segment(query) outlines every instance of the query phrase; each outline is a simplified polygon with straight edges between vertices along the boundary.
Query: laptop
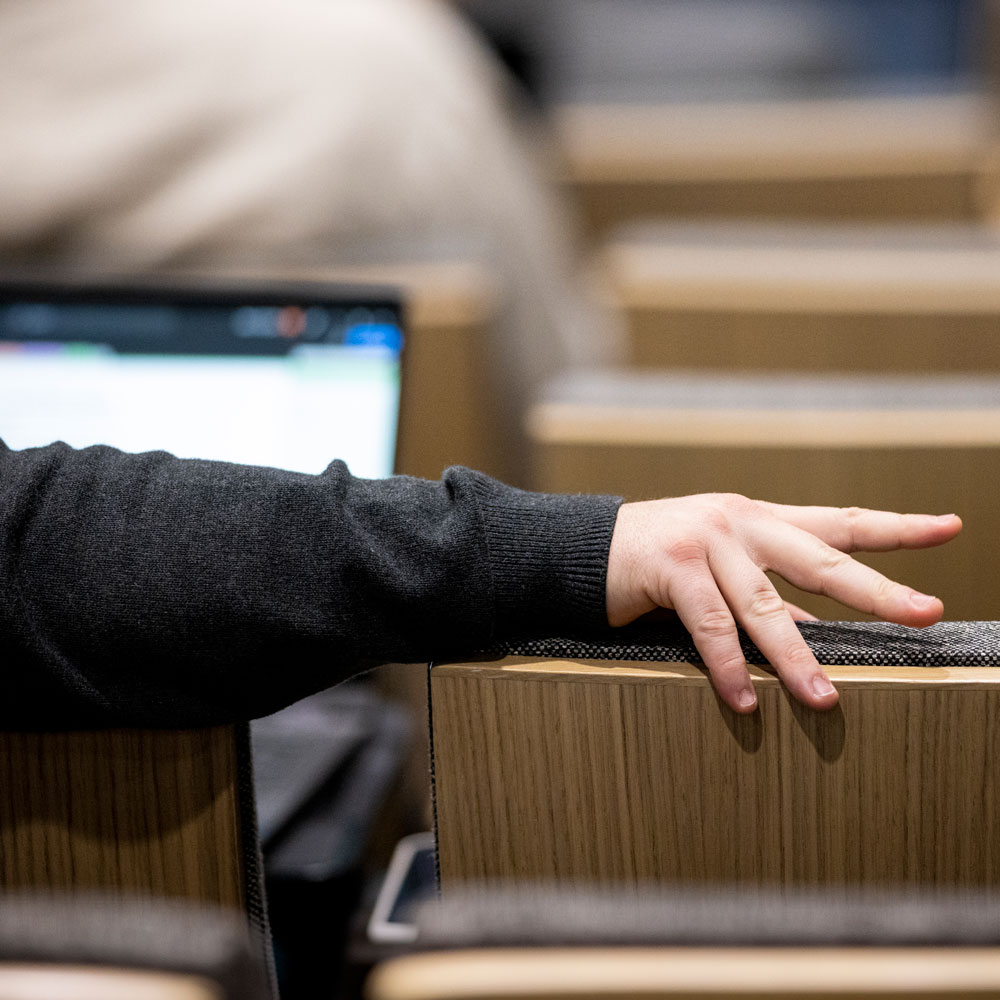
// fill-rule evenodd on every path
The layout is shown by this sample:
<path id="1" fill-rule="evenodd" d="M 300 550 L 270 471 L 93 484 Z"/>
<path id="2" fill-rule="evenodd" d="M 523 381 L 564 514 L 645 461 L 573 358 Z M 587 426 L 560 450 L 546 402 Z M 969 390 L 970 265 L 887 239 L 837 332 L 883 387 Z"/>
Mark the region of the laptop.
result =
<path id="1" fill-rule="evenodd" d="M 232 461 L 316 474 L 338 457 L 358 476 L 380 479 L 394 472 L 404 330 L 398 296 L 384 289 L 311 284 L 304 286 L 125 287 L 63 286 L 0 282 L 0 439 L 15 450 L 62 441 L 79 448 L 103 443 L 130 452 L 164 449 L 180 457 Z M 375 737 L 373 695 L 347 685 L 253 724 L 257 795 L 264 852 L 281 847 L 300 815 L 323 805 L 362 763 L 363 752 Z"/>
<path id="2" fill-rule="evenodd" d="M 394 472 L 401 377 L 403 331 L 399 298 L 386 290 L 317 285 L 271 287 L 84 287 L 0 284 L 0 439 L 15 450 L 62 440 L 75 447 L 107 443 L 129 452 L 164 449 L 184 458 L 216 459 L 318 474 L 335 458 L 344 459 L 354 475 L 378 479 Z"/>

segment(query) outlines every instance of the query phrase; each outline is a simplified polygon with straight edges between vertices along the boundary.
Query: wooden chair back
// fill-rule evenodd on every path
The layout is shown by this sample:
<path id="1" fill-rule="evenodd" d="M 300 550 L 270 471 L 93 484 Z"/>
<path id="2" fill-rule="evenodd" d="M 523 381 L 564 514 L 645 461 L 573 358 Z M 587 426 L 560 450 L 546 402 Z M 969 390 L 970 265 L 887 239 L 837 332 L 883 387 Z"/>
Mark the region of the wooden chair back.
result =
<path id="1" fill-rule="evenodd" d="M 887 228 L 868 230 L 848 226 L 703 224 L 643 226 L 621 234 L 600 255 L 601 269 L 612 298 L 625 314 L 630 363 L 636 367 L 754 372 L 983 373 L 1000 371 L 1000 285 L 1000 233 L 983 227 Z"/>
<path id="2" fill-rule="evenodd" d="M 526 643 L 501 659 L 434 665 L 429 676 L 439 862 L 443 893 L 474 884 L 731 886 L 754 890 L 954 889 L 995 891 L 1000 884 L 1000 662 L 996 650 L 1000 632 L 995 624 L 957 623 L 918 635 L 897 626 L 818 623 L 803 629 L 840 693 L 839 705 L 831 712 L 816 713 L 794 703 L 769 669 L 751 666 L 760 706 L 752 716 L 737 716 L 716 697 L 685 633 L 612 632 L 604 639 Z"/>
<path id="3" fill-rule="evenodd" d="M 942 598 L 948 619 L 991 619 L 1000 605 L 1000 580 L 986 554 L 996 550 L 996 528 L 1000 519 L 1000 413 L 1000 380 L 993 378 L 738 378 L 669 376 L 651 373 L 572 375 L 555 384 L 530 416 L 535 488 L 559 492 L 599 492 L 641 499 L 709 492 L 733 492 L 782 503 L 857 506 L 889 510 L 961 514 L 966 524 L 961 536 L 941 549 L 858 556 L 888 575 Z M 786 596 L 824 618 L 851 617 L 840 604 L 785 587 Z"/>
<path id="4" fill-rule="evenodd" d="M 910 220 L 975 219 L 982 211 L 978 189 L 986 151 L 996 130 L 991 99 L 977 93 L 927 96 L 692 103 L 654 105 L 588 104 L 567 106 L 555 113 L 555 126 L 565 164 L 565 180 L 592 235 L 603 237 L 620 224 L 642 218 L 798 218 L 874 220 Z"/>
<path id="5" fill-rule="evenodd" d="M 396 959 L 378 967 L 368 983 L 367 1000 L 632 1000 L 729 1000 L 732 996 L 754 1000 L 776 997 L 833 1000 L 880 1000 L 889 996 L 922 995 L 942 998 L 1000 997 L 1000 954 L 997 949 L 913 949 L 831 948 L 781 949 L 632 948 L 626 949 L 495 949 L 419 954 Z"/>
<path id="6" fill-rule="evenodd" d="M 219 1000 L 218 991 L 209 983 L 194 976 L 151 970 L 120 969 L 91 966 L 58 966 L 3 964 L 0 968 L 0 1000 Z"/>
<path id="7" fill-rule="evenodd" d="M 247 851 L 255 852 L 254 830 L 246 828 L 248 789 L 240 789 L 239 737 L 234 726 L 192 731 L 111 730 L 86 732 L 0 734 L 0 885 L 5 890 L 99 891 L 113 895 L 175 897 L 233 908 L 247 907 Z"/>

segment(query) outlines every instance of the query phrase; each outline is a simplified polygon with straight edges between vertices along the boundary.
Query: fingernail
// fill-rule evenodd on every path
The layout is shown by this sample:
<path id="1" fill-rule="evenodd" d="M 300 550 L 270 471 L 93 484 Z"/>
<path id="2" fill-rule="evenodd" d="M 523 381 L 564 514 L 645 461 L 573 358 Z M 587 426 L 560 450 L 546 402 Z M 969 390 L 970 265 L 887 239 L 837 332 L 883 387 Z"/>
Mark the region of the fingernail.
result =
<path id="1" fill-rule="evenodd" d="M 941 523 L 945 523 L 953 519 L 956 515 L 953 513 L 950 514 L 938 515 L 933 519 Z"/>
<path id="2" fill-rule="evenodd" d="M 827 676 L 823 674 L 817 674 L 813 676 L 812 685 L 813 690 L 816 695 L 822 697 L 826 697 L 835 692 L 835 688 Z"/>
<path id="3" fill-rule="evenodd" d="M 910 597 L 910 601 L 912 605 L 921 610 L 929 608 L 939 600 L 935 597 L 911 590 Z"/>
<path id="4" fill-rule="evenodd" d="M 756 703 L 756 697 L 754 691 L 750 688 L 745 688 L 740 692 L 738 700 L 741 707 L 745 709 L 751 709 Z"/>

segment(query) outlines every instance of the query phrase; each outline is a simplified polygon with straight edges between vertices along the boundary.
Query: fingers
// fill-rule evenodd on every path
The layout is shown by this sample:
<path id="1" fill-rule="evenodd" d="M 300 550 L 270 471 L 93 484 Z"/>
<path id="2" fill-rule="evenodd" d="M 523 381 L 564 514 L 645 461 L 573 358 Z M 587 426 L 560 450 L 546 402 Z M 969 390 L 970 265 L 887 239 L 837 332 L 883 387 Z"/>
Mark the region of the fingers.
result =
<path id="1" fill-rule="evenodd" d="M 801 589 L 829 596 L 849 606 L 904 625 L 926 626 L 940 619 L 944 608 L 938 599 L 895 582 L 845 554 L 850 551 L 924 547 L 948 541 L 962 529 L 957 516 L 902 515 L 881 511 L 811 507 L 800 508 L 752 501 L 736 495 L 716 494 L 622 505 L 611 543 L 606 584 L 606 607 L 609 624 L 622 625 L 658 606 L 675 609 L 690 633 L 721 698 L 737 712 L 751 712 L 757 703 L 736 630 L 737 624 L 743 627 L 797 699 L 817 709 L 835 706 L 838 696 L 792 620 L 812 618 L 800 609 L 783 603 L 765 572 L 772 569 Z"/>
<path id="2" fill-rule="evenodd" d="M 678 575 L 671 587 L 669 600 L 689 633 L 708 671 L 712 683 L 721 699 L 736 712 L 749 713 L 756 708 L 757 701 L 738 637 L 735 620 L 721 593 L 718 585 L 705 563 Z"/>
<path id="3" fill-rule="evenodd" d="M 955 536 L 962 528 L 961 518 L 953 514 L 940 515 L 904 514 L 860 508 L 798 507 L 762 502 L 762 507 L 779 519 L 817 536 L 830 545 L 845 552 L 924 548 L 942 544 Z"/>
<path id="4" fill-rule="evenodd" d="M 705 561 L 693 560 L 676 574 L 667 598 L 688 630 L 720 698 L 736 712 L 749 713 L 756 709 L 757 701 L 736 630 L 738 621 L 795 697 L 815 709 L 830 709 L 837 701 L 836 691 L 800 634 L 785 604 L 763 572 L 749 559 L 739 545 L 728 542 L 713 548 Z"/>
<path id="5" fill-rule="evenodd" d="M 938 621 L 943 613 L 943 604 L 938 598 L 921 593 L 892 580 L 811 534 L 781 520 L 771 520 L 759 525 L 756 540 L 756 552 L 764 564 L 801 589 L 831 597 L 846 605 L 874 615 L 885 620 L 916 627 L 923 627 Z"/>
<path id="6" fill-rule="evenodd" d="M 825 710 L 833 707 L 838 699 L 835 689 L 799 632 L 782 599 L 767 576 L 738 546 L 724 545 L 712 549 L 709 556 L 712 571 L 723 597 L 739 622 L 795 698 L 815 709 Z"/>

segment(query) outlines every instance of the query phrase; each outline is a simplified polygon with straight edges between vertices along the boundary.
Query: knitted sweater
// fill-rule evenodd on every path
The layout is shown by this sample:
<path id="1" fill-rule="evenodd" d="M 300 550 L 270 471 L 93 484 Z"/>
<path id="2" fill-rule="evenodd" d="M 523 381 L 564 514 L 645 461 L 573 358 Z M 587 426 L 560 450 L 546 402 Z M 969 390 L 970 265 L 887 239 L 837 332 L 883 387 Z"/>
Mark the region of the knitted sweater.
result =
<path id="1" fill-rule="evenodd" d="M 35 727 L 85 725 L 197 726 L 259 716 L 385 661 L 420 661 L 454 655 L 504 637 L 606 624 L 604 589 L 608 550 L 619 501 L 608 497 L 542 495 L 515 490 L 472 471 L 454 467 L 438 483 L 402 477 L 381 481 L 355 479 L 339 461 L 317 476 L 215 462 L 177 459 L 163 452 L 130 455 L 103 446 L 76 451 L 62 444 L 14 452 L 0 443 L 0 726 Z"/>

